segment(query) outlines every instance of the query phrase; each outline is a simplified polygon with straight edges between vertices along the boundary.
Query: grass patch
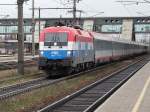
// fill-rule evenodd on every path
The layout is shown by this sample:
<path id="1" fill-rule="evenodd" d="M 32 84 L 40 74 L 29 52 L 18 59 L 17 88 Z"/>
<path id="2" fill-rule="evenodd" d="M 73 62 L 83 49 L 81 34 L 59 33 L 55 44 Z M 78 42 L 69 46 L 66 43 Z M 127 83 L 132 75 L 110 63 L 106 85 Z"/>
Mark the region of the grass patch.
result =
<path id="1" fill-rule="evenodd" d="M 79 89 L 79 87 L 83 86 L 87 81 L 93 79 L 92 77 L 86 77 L 84 76 L 79 79 L 77 78 L 66 81 L 61 82 L 54 85 L 52 85 L 48 87 L 42 88 L 38 90 L 33 90 L 35 91 L 30 92 L 27 94 L 21 95 L 17 97 L 12 98 L 1 102 L 0 105 L 1 112 L 14 112 L 24 110 L 26 108 L 28 110 L 32 109 L 29 107 L 35 107 L 37 104 L 42 106 L 46 104 L 48 104 L 48 102 L 52 102 L 53 101 L 57 98 L 60 98 L 75 90 Z"/>

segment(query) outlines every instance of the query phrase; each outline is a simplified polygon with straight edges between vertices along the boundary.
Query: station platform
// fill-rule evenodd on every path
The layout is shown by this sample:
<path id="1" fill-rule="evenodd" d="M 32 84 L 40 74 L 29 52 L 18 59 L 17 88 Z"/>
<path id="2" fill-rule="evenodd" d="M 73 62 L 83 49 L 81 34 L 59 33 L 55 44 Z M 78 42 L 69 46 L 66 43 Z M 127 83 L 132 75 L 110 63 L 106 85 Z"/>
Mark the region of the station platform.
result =
<path id="1" fill-rule="evenodd" d="M 99 107 L 94 111 L 97 112 L 150 112 L 150 62 L 149 62 L 133 76 L 119 89 L 111 96 Z"/>

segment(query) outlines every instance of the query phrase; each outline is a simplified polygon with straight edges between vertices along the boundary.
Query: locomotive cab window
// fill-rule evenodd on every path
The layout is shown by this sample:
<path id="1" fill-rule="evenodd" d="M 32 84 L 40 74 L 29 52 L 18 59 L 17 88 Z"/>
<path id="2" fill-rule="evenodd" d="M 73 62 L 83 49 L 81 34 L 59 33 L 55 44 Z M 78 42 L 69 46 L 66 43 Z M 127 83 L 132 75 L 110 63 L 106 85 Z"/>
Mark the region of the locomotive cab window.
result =
<path id="1" fill-rule="evenodd" d="M 67 37 L 68 37 L 67 33 L 59 32 L 60 33 L 56 32 L 58 33 L 53 32 L 55 33 L 50 32 L 52 33 L 46 33 L 45 36 L 45 40 L 44 45 L 47 46 L 67 46 Z"/>

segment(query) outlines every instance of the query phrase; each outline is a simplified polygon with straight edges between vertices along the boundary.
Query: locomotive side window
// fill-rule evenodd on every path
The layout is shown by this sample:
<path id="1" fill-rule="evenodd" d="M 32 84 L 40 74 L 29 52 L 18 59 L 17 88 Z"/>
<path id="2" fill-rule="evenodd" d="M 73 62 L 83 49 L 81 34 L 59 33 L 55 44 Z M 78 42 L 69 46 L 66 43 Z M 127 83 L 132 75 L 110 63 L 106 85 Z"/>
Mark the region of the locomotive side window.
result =
<path id="1" fill-rule="evenodd" d="M 67 37 L 68 37 L 67 33 L 59 32 L 60 33 L 56 32 L 58 33 L 53 32 L 55 33 L 46 33 L 45 36 L 45 40 L 44 45 L 47 46 L 67 46 Z"/>

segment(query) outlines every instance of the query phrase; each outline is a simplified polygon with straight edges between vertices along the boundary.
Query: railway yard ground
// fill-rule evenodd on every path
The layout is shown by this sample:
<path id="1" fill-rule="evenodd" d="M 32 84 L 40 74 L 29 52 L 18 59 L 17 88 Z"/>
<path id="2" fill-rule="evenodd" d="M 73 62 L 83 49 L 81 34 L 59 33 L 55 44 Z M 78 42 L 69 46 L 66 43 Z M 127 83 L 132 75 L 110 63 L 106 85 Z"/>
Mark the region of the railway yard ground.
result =
<path id="1" fill-rule="evenodd" d="M 76 77 L 76 76 L 71 77 L 64 80 L 59 81 L 56 83 L 52 83 L 46 86 L 45 86 L 31 90 L 23 92 L 23 93 L 6 98 L 1 98 L 0 105 L 1 112 L 28 112 L 40 110 L 40 109 L 45 107 L 50 104 L 63 98 L 81 89 L 82 88 L 86 87 L 86 86 L 95 82 L 102 79 L 102 78 L 106 77 L 115 72 L 137 61 L 139 57 L 137 58 L 133 58 L 126 60 L 115 62 L 108 64 L 102 66 L 98 69 L 93 70 L 93 71 L 82 73 L 83 74 Z M 29 72 L 27 72 L 25 76 L 16 76 L 14 73 L 13 75 L 10 73 L 12 75 L 2 75 L 0 76 L 1 78 L 0 83 L 1 87 L 4 87 L 4 85 L 13 85 L 17 83 L 22 83 L 27 81 L 45 76 L 45 74 L 38 71 L 36 67 L 34 66 L 33 68 L 29 67 Z M 55 79 L 46 79 L 46 81 L 49 81 L 58 80 L 54 78 Z M 5 70 L 4 73 L 11 72 L 9 70 Z M 0 93 L 3 92 L 1 88 L 0 90 Z M 16 69 L 12 70 L 13 71 Z"/>
<path id="2" fill-rule="evenodd" d="M 0 55 L 0 71 L 3 70 L 13 69 L 17 68 L 17 56 L 15 56 L 5 55 L 7 56 L 3 55 L 5 56 Z M 25 67 L 34 66 L 37 64 L 38 56 L 37 55 L 33 57 L 34 56 L 28 55 L 30 56 L 25 56 L 24 59 L 25 63 Z"/>
<path id="3" fill-rule="evenodd" d="M 0 55 L 0 62 L 6 62 L 15 61 L 16 63 L 17 59 L 17 55 L 12 56 L 14 55 Z M 37 58 L 38 56 L 39 55 L 35 55 L 34 57 L 30 55 L 26 55 L 25 58 L 25 60 L 31 60 L 33 58 Z"/>
<path id="4" fill-rule="evenodd" d="M 25 70 L 25 75 L 17 75 L 16 70 L 17 69 L 6 70 L 0 71 L 0 87 L 2 87 L 14 84 L 22 83 L 27 81 L 32 80 L 36 78 L 45 77 L 45 76 L 42 71 L 39 71 L 37 67 L 26 67 Z"/>
<path id="5" fill-rule="evenodd" d="M 16 56 L 8 55 L 0 55 L 0 87 L 1 87 L 5 86 L 19 83 L 23 82 L 37 78 L 41 77 L 43 76 L 41 71 L 38 70 L 37 63 L 37 56 L 34 57 L 34 58 L 31 56 L 25 56 L 25 75 L 18 75 L 17 72 L 17 61 Z"/>

